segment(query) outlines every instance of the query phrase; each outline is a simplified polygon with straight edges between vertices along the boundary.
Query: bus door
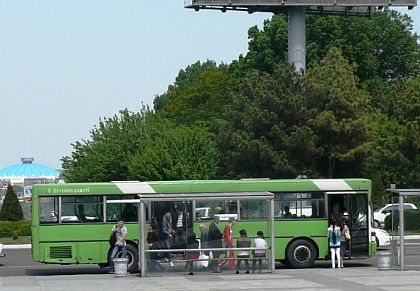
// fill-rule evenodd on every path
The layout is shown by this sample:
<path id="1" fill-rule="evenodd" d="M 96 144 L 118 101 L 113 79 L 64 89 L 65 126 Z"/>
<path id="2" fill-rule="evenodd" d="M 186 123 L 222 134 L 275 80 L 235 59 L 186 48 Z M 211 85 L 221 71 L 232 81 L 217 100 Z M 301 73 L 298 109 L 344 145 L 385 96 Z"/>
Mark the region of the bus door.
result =
<path id="1" fill-rule="evenodd" d="M 328 193 L 328 206 L 329 218 L 339 217 L 337 219 L 345 219 L 350 230 L 351 235 L 351 239 L 348 243 L 348 247 L 346 251 L 345 257 L 350 258 L 369 258 L 369 252 L 370 234 L 369 227 L 368 192 L 348 193 L 334 193 Z"/>

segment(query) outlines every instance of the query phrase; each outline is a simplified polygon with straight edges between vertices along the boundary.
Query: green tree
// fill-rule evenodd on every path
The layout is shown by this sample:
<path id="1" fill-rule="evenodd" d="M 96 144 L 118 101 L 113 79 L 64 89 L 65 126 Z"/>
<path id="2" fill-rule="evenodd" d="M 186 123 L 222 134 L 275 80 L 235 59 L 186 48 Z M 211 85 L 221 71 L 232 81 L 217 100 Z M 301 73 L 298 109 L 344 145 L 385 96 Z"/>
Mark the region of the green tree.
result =
<path id="1" fill-rule="evenodd" d="M 318 145 L 323 149 L 321 155 L 317 157 L 316 162 L 323 176 L 329 178 L 340 176 L 350 176 L 349 168 L 354 169 L 356 173 L 361 171 L 360 162 L 364 157 L 372 143 L 371 136 L 376 114 L 371 105 L 370 95 L 358 88 L 358 80 L 354 73 L 356 68 L 354 64 L 350 65 L 342 55 L 340 50 L 333 48 L 319 64 L 308 70 L 306 75 L 308 103 L 312 117 L 310 121 L 311 127 L 318 137 Z"/>
<path id="2" fill-rule="evenodd" d="M 219 126 L 217 138 L 220 152 L 223 153 L 221 168 L 224 176 L 233 178 L 242 177 L 293 178 L 302 173 L 314 175 L 312 166 L 312 156 L 320 152 L 316 145 L 317 139 L 313 132 L 307 125 L 309 116 L 304 93 L 304 78 L 290 65 L 284 62 L 274 67 L 273 73 L 260 73 L 256 71 L 251 72 L 232 93 L 232 105 L 228 107 Z"/>
<path id="3" fill-rule="evenodd" d="M 9 184 L 7 188 L 7 190 L 3 203 L 0 213 L 0 220 L 5 221 L 16 221 L 23 220 L 24 218 L 22 209 L 19 201 L 15 193 L 11 184 Z"/>
<path id="4" fill-rule="evenodd" d="M 393 81 L 400 77 L 404 79 L 409 79 L 418 75 L 420 68 L 420 46 L 418 42 L 419 36 L 413 32 L 412 18 L 395 10 L 383 10 L 375 13 L 373 18 L 332 16 L 306 15 L 306 59 L 309 68 L 318 63 L 326 56 L 331 48 L 335 47 L 340 49 L 343 55 L 349 62 L 359 64 L 356 73 L 361 83 L 376 77 L 386 81 Z M 271 19 L 264 22 L 263 28 L 259 30 L 256 26 L 249 29 L 248 33 L 249 41 L 249 52 L 244 56 L 240 56 L 238 60 L 231 63 L 231 69 L 239 75 L 246 73 L 253 69 L 263 72 L 272 72 L 274 64 L 283 61 L 287 58 L 287 52 L 288 26 L 286 17 L 282 15 L 274 15 Z"/>
<path id="5" fill-rule="evenodd" d="M 378 169 L 382 174 L 384 184 L 387 186 L 391 183 L 397 184 L 401 188 L 419 187 L 420 175 L 420 165 L 419 167 L 420 156 L 420 77 L 410 80 L 401 80 L 393 85 L 390 95 L 391 102 L 389 108 L 387 116 L 381 119 L 375 132 L 376 148 L 375 152 L 371 156 L 375 162 L 386 160 L 388 162 Z"/>
<path id="6" fill-rule="evenodd" d="M 71 182 L 103 182 L 115 180 L 130 180 L 135 179 L 146 180 L 207 178 L 213 177 L 217 169 L 217 152 L 208 134 L 196 129 L 182 127 L 153 113 L 146 106 L 140 113 L 133 113 L 126 110 L 120 112 L 119 116 L 101 120 L 99 126 L 94 128 L 91 132 L 91 141 L 76 142 L 71 157 L 62 158 L 66 178 Z"/>
<path id="7" fill-rule="evenodd" d="M 159 113 L 164 117 L 172 120 L 179 124 L 190 126 L 198 126 L 210 129 L 214 123 L 215 119 L 219 118 L 226 106 L 231 103 L 228 93 L 233 86 L 234 82 L 228 72 L 227 66 L 222 65 L 217 68 L 209 68 L 205 71 L 201 73 L 199 77 L 189 86 L 185 88 L 172 91 L 168 95 L 171 101 Z"/>
<path id="8" fill-rule="evenodd" d="M 135 114 L 126 110 L 119 111 L 119 114 L 109 118 L 100 119 L 99 125 L 94 127 L 90 133 L 90 140 L 86 140 L 78 141 L 73 144 L 73 151 L 71 156 L 62 157 L 62 167 L 64 171 L 65 178 L 70 182 L 105 182 L 115 180 L 128 180 L 128 174 L 129 155 L 135 153 L 144 147 L 146 141 L 141 138 L 146 133 L 146 119 L 148 115 L 152 114 L 147 107 L 143 107 L 142 111 Z"/>
<path id="9" fill-rule="evenodd" d="M 214 179 L 217 173 L 218 153 L 215 143 L 207 132 L 196 128 L 190 128 L 176 125 L 169 121 L 162 120 L 156 127 L 156 134 L 153 139 L 149 140 L 145 148 L 130 157 L 130 163 L 128 167 L 130 179 L 139 180 L 175 180 Z"/>
<path id="10" fill-rule="evenodd" d="M 155 112 L 157 112 L 163 109 L 167 105 L 171 102 L 170 93 L 178 90 L 182 90 L 187 88 L 192 85 L 197 81 L 201 74 L 211 68 L 217 68 L 216 62 L 211 60 L 206 60 L 208 61 L 202 63 L 199 61 L 193 64 L 186 67 L 185 70 L 180 70 L 176 78 L 174 83 L 168 86 L 168 90 L 164 94 L 156 96 L 153 102 Z"/>
<path id="11" fill-rule="evenodd" d="M 248 29 L 248 46 L 249 52 L 244 56 L 240 55 L 237 61 L 233 60 L 230 66 L 230 69 L 236 76 L 243 77 L 253 70 L 272 73 L 275 66 L 273 65 L 287 61 L 288 39 L 288 29 L 287 16 L 280 14 L 272 16 L 271 20 L 265 20 L 261 32 L 256 25 Z"/>

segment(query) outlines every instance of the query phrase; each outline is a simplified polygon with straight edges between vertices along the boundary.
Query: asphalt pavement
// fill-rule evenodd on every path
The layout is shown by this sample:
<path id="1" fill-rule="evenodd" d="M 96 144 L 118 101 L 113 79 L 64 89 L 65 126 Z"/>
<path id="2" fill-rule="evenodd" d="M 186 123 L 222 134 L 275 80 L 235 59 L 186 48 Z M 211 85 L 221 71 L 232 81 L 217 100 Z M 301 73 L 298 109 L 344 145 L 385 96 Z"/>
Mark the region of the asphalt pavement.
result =
<path id="1" fill-rule="evenodd" d="M 219 274 L 201 271 L 189 276 L 186 271 L 170 272 L 161 272 L 149 274 L 145 277 L 140 277 L 140 274 L 128 274 L 124 277 L 118 277 L 103 270 L 98 273 L 91 273 L 77 272 L 72 275 L 67 275 L 39 272 L 35 275 L 17 276 L 0 276 L 0 291 L 66 291 L 73 290 L 94 291 L 99 290 L 103 291 L 126 290 L 160 290 L 183 291 L 189 290 L 200 291 L 237 290 L 280 290 L 284 289 L 298 291 L 350 291 L 408 290 L 418 290 L 420 285 L 420 271 L 379 270 L 375 263 L 378 258 L 372 258 L 367 260 L 345 261 L 345 269 L 331 269 L 328 262 L 318 262 L 316 267 L 308 269 L 276 269 L 274 273 L 265 270 L 260 274 L 236 274 L 232 271 L 224 271 Z M 27 246 L 6 246 L 6 250 L 21 247 L 27 248 Z M 47 265 L 52 270 L 58 266 Z M 83 268 L 82 264 L 71 268 Z M 0 266 L 0 275 L 1 268 L 7 266 Z"/>
<path id="2" fill-rule="evenodd" d="M 46 276 L 0 277 L 0 290 L 5 291 L 48 291 L 81 290 L 85 291 L 138 290 L 167 290 L 178 291 L 192 290 L 196 291 L 239 290 L 269 290 L 322 291 L 356 290 L 360 291 L 399 290 L 418 290 L 420 283 L 420 273 L 416 271 L 396 271 L 392 270 L 382 271 L 372 267 L 350 267 L 341 269 L 316 268 L 295 270 L 291 269 L 276 270 L 274 274 L 269 273 L 255 274 L 239 274 L 229 271 L 218 274 L 208 273 L 196 273 L 191 276 L 185 272 L 179 273 L 161 273 L 142 278 L 137 274 L 129 274 L 125 277 L 116 277 L 110 274 L 93 274 Z"/>

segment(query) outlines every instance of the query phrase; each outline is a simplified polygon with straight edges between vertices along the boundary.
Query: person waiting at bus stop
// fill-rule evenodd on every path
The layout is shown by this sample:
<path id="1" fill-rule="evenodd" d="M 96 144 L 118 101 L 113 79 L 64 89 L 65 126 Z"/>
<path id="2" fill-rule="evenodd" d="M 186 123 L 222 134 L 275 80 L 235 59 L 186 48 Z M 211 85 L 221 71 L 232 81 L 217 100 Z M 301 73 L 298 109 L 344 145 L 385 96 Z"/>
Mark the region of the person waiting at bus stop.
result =
<path id="1" fill-rule="evenodd" d="M 184 249 L 185 248 L 187 243 L 186 234 L 186 216 L 181 207 L 176 207 L 176 212 L 173 216 L 173 229 L 175 233 L 173 240 L 173 244 L 174 248 Z"/>
<path id="2" fill-rule="evenodd" d="M 222 248 L 222 241 L 223 235 L 219 229 L 218 226 L 220 220 L 219 216 L 215 215 L 212 222 L 209 227 L 208 238 L 207 244 L 208 248 L 212 248 L 213 250 L 211 251 L 212 255 L 212 259 L 210 261 L 209 266 L 209 270 L 213 271 L 215 273 L 220 273 L 220 270 L 218 265 L 219 257 L 221 253 L 218 249 L 218 248 Z"/>
<path id="3" fill-rule="evenodd" d="M 127 229 L 124 225 L 124 220 L 120 217 L 117 222 L 117 225 L 112 228 L 110 235 L 115 235 L 116 237 L 116 242 L 111 254 L 110 259 L 110 261 L 111 269 L 109 273 L 115 273 L 114 266 L 114 260 L 119 252 L 123 253 L 122 254 L 122 258 L 127 258 L 127 253 L 126 240 L 125 240 L 128 233 Z"/>
<path id="4" fill-rule="evenodd" d="M 171 212 L 168 209 L 162 219 L 162 238 L 164 241 L 166 250 L 167 249 L 171 249 L 172 245 L 172 239 L 175 233 L 173 229 Z M 165 252 L 166 257 L 165 257 L 171 267 L 175 266 L 174 265 L 171 259 L 171 253 L 169 252 Z"/>
<path id="5" fill-rule="evenodd" d="M 250 250 L 246 249 L 244 250 L 238 250 L 237 255 L 236 275 L 237 274 L 239 274 L 240 267 L 242 260 L 245 262 L 246 270 L 246 274 L 250 273 L 249 272 L 249 264 Z M 250 248 L 251 244 L 251 240 L 247 235 L 247 233 L 245 229 L 243 229 L 239 231 L 240 236 L 237 240 L 236 245 L 237 243 L 237 248 Z"/>
<path id="6" fill-rule="evenodd" d="M 156 250 L 160 248 L 161 244 L 158 232 L 157 233 L 158 225 L 156 224 L 150 224 L 148 227 L 147 240 L 146 238 L 147 244 L 150 250 Z M 158 253 L 156 252 L 150 252 L 147 269 L 150 273 L 156 271 L 157 266 L 158 267 L 163 270 L 163 268 L 157 261 Z"/>

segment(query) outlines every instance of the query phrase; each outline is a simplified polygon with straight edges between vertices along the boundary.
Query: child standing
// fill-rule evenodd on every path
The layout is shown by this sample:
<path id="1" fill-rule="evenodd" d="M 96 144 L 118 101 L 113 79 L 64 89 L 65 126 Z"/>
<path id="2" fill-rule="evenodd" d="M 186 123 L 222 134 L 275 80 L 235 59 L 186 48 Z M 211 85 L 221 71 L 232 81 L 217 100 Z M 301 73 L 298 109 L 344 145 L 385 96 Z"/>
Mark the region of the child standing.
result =
<path id="1" fill-rule="evenodd" d="M 337 219 L 332 219 L 331 221 L 331 225 L 328 227 L 327 232 L 327 236 L 329 239 L 329 245 L 331 254 L 332 266 L 333 270 L 335 267 L 335 258 L 337 258 L 337 264 L 338 268 L 341 268 L 340 255 L 340 228 L 337 223 Z"/>
<path id="2" fill-rule="evenodd" d="M 258 231 L 257 234 L 257 238 L 255 238 L 254 243 L 254 247 L 257 248 L 263 248 L 259 250 L 258 249 L 253 251 L 253 257 L 252 273 L 255 273 L 256 262 L 258 259 L 259 265 L 259 273 L 263 272 L 262 271 L 262 259 L 265 258 L 266 254 L 266 250 L 264 249 L 262 249 L 266 247 L 266 242 L 262 231 Z"/>

